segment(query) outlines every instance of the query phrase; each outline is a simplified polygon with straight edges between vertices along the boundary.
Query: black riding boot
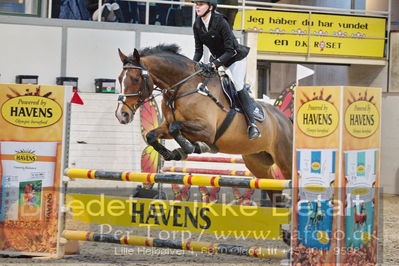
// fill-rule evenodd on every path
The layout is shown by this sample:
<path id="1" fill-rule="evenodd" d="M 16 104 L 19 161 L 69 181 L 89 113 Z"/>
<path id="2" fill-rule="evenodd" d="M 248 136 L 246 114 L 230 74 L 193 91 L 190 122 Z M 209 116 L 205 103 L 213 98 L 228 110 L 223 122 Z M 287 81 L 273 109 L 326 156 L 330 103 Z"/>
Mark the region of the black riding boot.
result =
<path id="1" fill-rule="evenodd" d="M 256 124 L 253 112 L 255 108 L 255 106 L 254 99 L 251 98 L 248 92 L 247 87 L 246 85 L 242 90 L 238 91 L 238 97 L 242 106 L 247 122 L 248 126 L 248 136 L 250 140 L 257 138 L 261 136 L 260 132 Z"/>

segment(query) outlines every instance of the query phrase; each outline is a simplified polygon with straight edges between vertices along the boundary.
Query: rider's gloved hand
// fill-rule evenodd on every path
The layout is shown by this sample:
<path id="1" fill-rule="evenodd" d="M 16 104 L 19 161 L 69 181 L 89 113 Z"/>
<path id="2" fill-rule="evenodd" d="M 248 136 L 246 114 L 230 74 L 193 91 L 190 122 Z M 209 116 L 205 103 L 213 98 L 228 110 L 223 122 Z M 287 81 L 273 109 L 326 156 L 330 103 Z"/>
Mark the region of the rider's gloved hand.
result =
<path id="1" fill-rule="evenodd" d="M 216 71 L 216 67 L 214 63 L 206 63 L 208 64 L 203 64 L 204 69 L 208 72 L 212 72 Z"/>

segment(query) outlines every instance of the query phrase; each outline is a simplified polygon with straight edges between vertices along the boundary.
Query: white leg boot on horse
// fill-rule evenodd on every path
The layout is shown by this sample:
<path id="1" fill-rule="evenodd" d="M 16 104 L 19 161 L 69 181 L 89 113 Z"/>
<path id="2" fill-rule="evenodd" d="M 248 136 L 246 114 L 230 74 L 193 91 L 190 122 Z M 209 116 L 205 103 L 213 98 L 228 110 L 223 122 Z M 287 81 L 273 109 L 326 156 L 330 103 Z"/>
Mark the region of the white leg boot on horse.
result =
<path id="1" fill-rule="evenodd" d="M 249 86 L 248 84 L 245 84 L 243 89 L 238 91 L 238 95 L 240 103 L 241 103 L 242 109 L 246 118 L 248 126 L 248 138 L 252 140 L 253 139 L 259 138 L 261 135 L 256 123 L 254 116 L 255 104 L 254 99 L 252 99 L 248 92 Z"/>

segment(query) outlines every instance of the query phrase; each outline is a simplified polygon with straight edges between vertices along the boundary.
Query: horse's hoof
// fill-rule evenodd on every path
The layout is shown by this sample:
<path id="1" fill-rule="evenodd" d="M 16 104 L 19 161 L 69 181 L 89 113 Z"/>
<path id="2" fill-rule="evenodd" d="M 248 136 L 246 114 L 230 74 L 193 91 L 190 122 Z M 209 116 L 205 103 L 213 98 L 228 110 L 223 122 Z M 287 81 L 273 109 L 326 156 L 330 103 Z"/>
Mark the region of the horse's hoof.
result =
<path id="1" fill-rule="evenodd" d="M 187 155 L 182 148 L 179 148 L 172 151 L 172 153 L 175 161 L 176 160 L 185 160 L 187 157 Z"/>
<path id="2" fill-rule="evenodd" d="M 195 150 L 196 153 L 218 153 L 218 150 L 216 146 L 211 144 L 209 144 L 209 145 L 203 142 L 198 141 L 193 144 L 196 146 L 197 146 Z"/>
<path id="3" fill-rule="evenodd" d="M 194 145 L 196 145 L 198 149 L 196 149 L 199 153 L 203 153 L 210 152 L 211 149 L 210 148 L 207 144 L 203 142 L 198 141 L 194 143 L 196 144 Z"/>

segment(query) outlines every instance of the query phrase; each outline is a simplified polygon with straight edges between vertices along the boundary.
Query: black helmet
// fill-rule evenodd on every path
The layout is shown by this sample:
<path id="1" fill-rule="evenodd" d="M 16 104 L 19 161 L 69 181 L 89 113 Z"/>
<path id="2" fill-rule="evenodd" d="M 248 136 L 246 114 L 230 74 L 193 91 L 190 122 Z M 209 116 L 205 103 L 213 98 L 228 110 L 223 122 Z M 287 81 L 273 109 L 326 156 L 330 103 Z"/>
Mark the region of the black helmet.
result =
<path id="1" fill-rule="evenodd" d="M 217 8 L 217 4 L 218 4 L 217 0 L 209 0 L 209 4 L 215 7 L 213 8 L 216 9 Z"/>
<path id="2" fill-rule="evenodd" d="M 192 1 L 193 3 L 198 2 L 203 2 L 207 3 L 212 6 L 214 6 L 214 11 L 217 7 L 217 0 L 194 0 Z"/>

